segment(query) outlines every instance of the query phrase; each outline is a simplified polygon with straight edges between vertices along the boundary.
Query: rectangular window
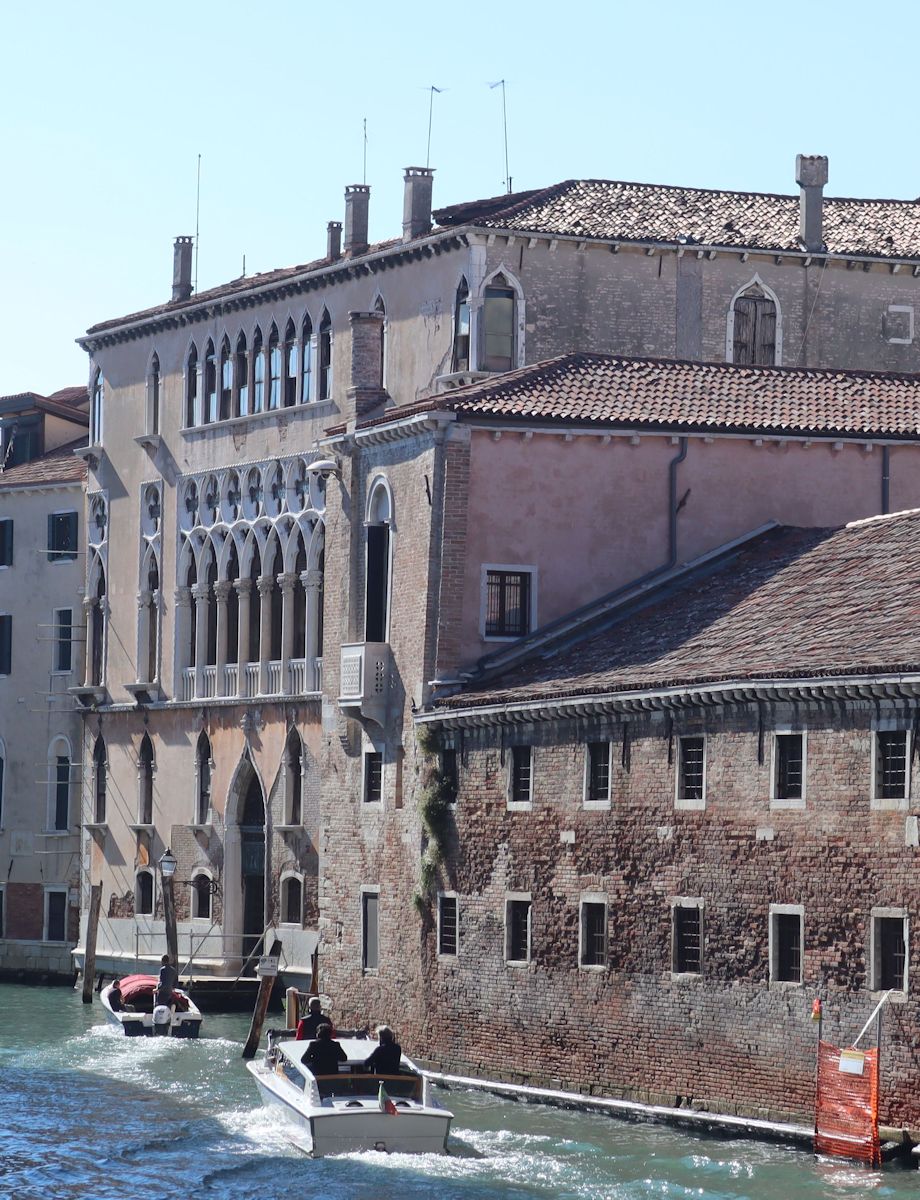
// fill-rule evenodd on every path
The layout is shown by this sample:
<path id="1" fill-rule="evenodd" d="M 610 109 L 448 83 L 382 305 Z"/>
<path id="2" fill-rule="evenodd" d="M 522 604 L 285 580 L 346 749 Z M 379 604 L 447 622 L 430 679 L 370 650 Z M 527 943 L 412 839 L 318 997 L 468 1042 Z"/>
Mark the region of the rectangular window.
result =
<path id="1" fill-rule="evenodd" d="M 906 970 L 907 921 L 904 915 L 885 915 L 873 914 L 872 919 L 872 987 L 876 991 L 890 990 L 907 991 Z"/>
<path id="2" fill-rule="evenodd" d="M 803 778 L 804 756 L 803 735 L 799 733 L 776 734 L 775 741 L 775 775 L 774 798 L 782 800 L 800 800 L 803 796 Z"/>
<path id="3" fill-rule="evenodd" d="M 529 633 L 531 625 L 531 571 L 490 570 L 486 572 L 485 622 L 484 631 L 486 637 L 520 637 Z"/>
<path id="4" fill-rule="evenodd" d="M 770 919 L 771 923 L 770 934 L 770 975 L 772 981 L 798 984 L 802 983 L 803 912 L 800 907 L 771 906 Z"/>
<path id="5" fill-rule="evenodd" d="M 530 961 L 531 945 L 531 899 L 520 897 L 506 900 L 506 958 L 508 962 L 525 963 Z"/>
<path id="6" fill-rule="evenodd" d="M 53 668 L 54 672 L 69 673 L 72 668 L 72 629 L 73 625 L 72 608 L 54 610 L 53 634 L 54 638 L 53 649 Z"/>
<path id="7" fill-rule="evenodd" d="M 509 802 L 516 805 L 530 805 L 532 798 L 532 748 L 528 746 L 522 747 L 513 747 L 511 751 L 511 768 Z"/>
<path id="8" fill-rule="evenodd" d="M 449 802 L 454 804 L 457 798 L 459 785 L 458 762 L 458 757 L 456 749 L 447 748 L 440 751 L 440 764 L 441 776 L 447 790 Z"/>
<path id="9" fill-rule="evenodd" d="M 5 937 L 4 910 L 5 889 L 3 885 L 0 885 L 0 938 Z"/>
<path id="10" fill-rule="evenodd" d="M 45 930 L 45 940 L 53 942 L 62 942 L 67 940 L 66 934 L 67 918 L 67 890 L 48 890 L 45 894 L 46 911 Z"/>
<path id="11" fill-rule="evenodd" d="M 13 519 L 4 519 L 0 521 L 0 566 L 11 566 L 13 563 Z"/>
<path id="12" fill-rule="evenodd" d="M 378 916 L 379 894 L 375 892 L 362 892 L 362 966 L 364 970 L 372 970 L 377 968 L 379 964 L 378 933 Z"/>
<path id="13" fill-rule="evenodd" d="M 907 795 L 907 730 L 881 730 L 876 733 L 876 797 L 880 799 L 904 799 Z"/>
<path id="14" fill-rule="evenodd" d="M 702 906 L 697 902 L 680 902 L 674 904 L 672 911 L 673 925 L 672 933 L 673 939 L 672 968 L 675 973 L 684 974 L 702 974 Z"/>
<path id="15" fill-rule="evenodd" d="M 610 754 L 611 748 L 609 742 L 592 742 L 587 745 L 585 799 L 586 803 L 599 804 L 606 804 L 610 802 Z"/>
<path id="16" fill-rule="evenodd" d="M 483 368 L 488 371 L 508 371 L 514 366 L 515 292 L 510 288 L 496 286 L 485 288 L 483 312 L 484 338 L 484 357 Z"/>
<path id="17" fill-rule="evenodd" d="M 8 614 L 1 614 L 0 619 L 0 675 L 11 675 L 12 620 L 12 616 Z"/>
<path id="18" fill-rule="evenodd" d="M 458 902 L 456 897 L 442 894 L 439 898 L 438 917 L 438 954 L 444 956 L 456 956 L 458 951 Z"/>
<path id="19" fill-rule="evenodd" d="M 76 512 L 49 513 L 48 520 L 48 561 L 62 561 L 75 559 L 77 555 L 77 522 L 78 518 Z"/>
<path id="20" fill-rule="evenodd" d="M 382 803 L 382 797 L 383 757 L 382 752 L 366 752 L 364 756 L 364 803 Z"/>
<path id="21" fill-rule="evenodd" d="M 53 827 L 55 831 L 66 832 L 69 828 L 70 772 L 70 759 L 66 756 L 57 756 L 55 762 L 55 788 L 54 821 Z"/>
<path id="22" fill-rule="evenodd" d="M 680 737 L 679 745 L 678 802 L 690 807 L 703 807 L 705 795 L 705 740 L 703 736 Z"/>
<path id="23" fill-rule="evenodd" d="M 607 907 L 604 901 L 583 901 L 581 907 L 580 938 L 580 966 L 605 966 L 607 961 Z"/>

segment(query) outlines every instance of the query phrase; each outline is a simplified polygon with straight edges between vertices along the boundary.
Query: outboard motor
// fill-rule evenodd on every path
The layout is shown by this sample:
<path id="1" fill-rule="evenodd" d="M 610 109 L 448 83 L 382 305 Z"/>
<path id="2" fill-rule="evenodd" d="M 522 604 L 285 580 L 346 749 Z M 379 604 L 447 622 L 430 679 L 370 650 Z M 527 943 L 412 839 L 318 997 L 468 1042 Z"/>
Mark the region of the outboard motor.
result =
<path id="1" fill-rule="evenodd" d="M 165 1005 L 158 1005 L 154 1007 L 152 1015 L 153 1031 L 153 1036 L 160 1036 L 169 1035 L 171 1031 L 172 1012 L 169 1006 Z"/>

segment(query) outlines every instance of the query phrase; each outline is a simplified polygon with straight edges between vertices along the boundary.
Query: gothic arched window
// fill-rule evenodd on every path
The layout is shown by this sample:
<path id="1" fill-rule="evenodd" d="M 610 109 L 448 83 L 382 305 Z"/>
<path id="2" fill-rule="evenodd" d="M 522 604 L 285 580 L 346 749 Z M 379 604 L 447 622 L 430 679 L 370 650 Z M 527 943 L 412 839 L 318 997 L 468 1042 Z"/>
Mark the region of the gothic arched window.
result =
<path id="1" fill-rule="evenodd" d="M 777 305 L 759 284 L 753 284 L 734 300 L 732 311 L 732 361 L 737 364 L 767 366 L 775 365 L 777 356 Z"/>

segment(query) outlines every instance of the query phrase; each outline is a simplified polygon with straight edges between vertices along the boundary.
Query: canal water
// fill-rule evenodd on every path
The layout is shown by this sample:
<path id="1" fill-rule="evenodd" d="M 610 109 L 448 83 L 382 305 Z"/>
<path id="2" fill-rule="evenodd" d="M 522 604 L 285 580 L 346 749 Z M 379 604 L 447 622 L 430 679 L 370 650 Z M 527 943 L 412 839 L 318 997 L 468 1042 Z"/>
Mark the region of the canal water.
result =
<path id="1" fill-rule="evenodd" d="M 105 1023 L 98 999 L 88 1007 L 70 990 L 0 984 L 0 1200 L 128 1200 L 167 1197 L 179 1200 L 406 1200 L 638 1200 L 692 1198 L 699 1200 L 917 1197 L 919 1174 L 897 1167 L 874 1172 L 812 1157 L 803 1151 L 745 1141 L 695 1137 L 652 1124 L 639 1124 L 501 1100 L 480 1092 L 450 1090 L 441 1097 L 454 1112 L 455 1156 L 388 1156 L 372 1152 L 312 1161 L 286 1142 L 276 1117 L 265 1114 L 239 1055 L 248 1024 L 245 1016 L 206 1014 L 200 1042 L 127 1038 Z"/>

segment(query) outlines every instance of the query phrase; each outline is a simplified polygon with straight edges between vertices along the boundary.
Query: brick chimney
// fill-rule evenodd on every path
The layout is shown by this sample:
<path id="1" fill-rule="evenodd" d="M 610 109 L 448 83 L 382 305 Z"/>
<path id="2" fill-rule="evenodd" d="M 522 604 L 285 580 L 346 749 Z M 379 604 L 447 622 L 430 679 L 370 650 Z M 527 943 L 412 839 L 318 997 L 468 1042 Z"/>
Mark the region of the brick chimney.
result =
<path id="1" fill-rule="evenodd" d="M 800 187 L 800 228 L 799 237 L 805 249 L 809 251 L 820 251 L 824 249 L 823 228 L 823 189 L 828 179 L 828 158 L 824 156 L 808 156 L 799 154 L 796 158 L 796 181 Z"/>
<path id="2" fill-rule="evenodd" d="M 337 221 L 330 221 L 327 225 L 327 258 L 331 260 L 337 260 L 341 255 L 342 223 Z"/>
<path id="3" fill-rule="evenodd" d="M 403 241 L 408 241 L 426 234 L 431 230 L 433 169 L 417 167 L 406 167 L 404 177 Z"/>
<path id="4" fill-rule="evenodd" d="M 179 301 L 189 299 L 192 293 L 192 272 L 193 238 L 189 236 L 180 236 L 175 239 L 174 246 L 174 260 L 172 294 L 172 301 Z"/>
<path id="5" fill-rule="evenodd" d="M 368 248 L 368 220 L 370 187 L 364 184 L 346 186 L 345 193 L 344 251 L 346 257 L 354 257 L 365 253 Z"/>
<path id="6" fill-rule="evenodd" d="M 348 404 L 348 417 L 361 418 L 384 404 L 388 397 L 382 381 L 383 314 L 378 312 L 353 311 L 348 314 L 351 330 L 351 368 L 350 385 L 347 390 Z"/>

